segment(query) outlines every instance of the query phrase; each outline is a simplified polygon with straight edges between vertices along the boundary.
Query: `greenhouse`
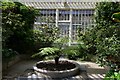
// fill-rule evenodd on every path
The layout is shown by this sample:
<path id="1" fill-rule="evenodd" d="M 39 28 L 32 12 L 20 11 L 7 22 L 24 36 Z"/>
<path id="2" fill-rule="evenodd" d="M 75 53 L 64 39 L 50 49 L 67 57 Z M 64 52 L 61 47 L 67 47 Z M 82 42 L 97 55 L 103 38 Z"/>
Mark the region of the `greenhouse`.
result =
<path id="1" fill-rule="evenodd" d="M 91 0 L 17 0 L 19 1 L 13 0 L 6 0 L 4 1 L 0 1 L 2 5 L 0 6 L 2 19 L 2 28 L 0 28 L 2 33 L 2 70 L 0 70 L 0 74 L 3 74 L 0 78 L 2 80 L 120 80 L 120 22 L 120 0 L 113 0 L 109 1 L 105 0 L 104 1 L 100 0 L 95 0 L 97 1 Z"/>
<path id="2" fill-rule="evenodd" d="M 40 15 L 42 16 L 38 17 L 38 18 L 36 22 L 35 23 L 35 28 L 37 28 L 37 26 L 41 25 L 45 25 L 45 24 L 49 25 L 52 24 L 50 25 L 56 26 L 60 28 L 60 36 L 64 36 L 69 37 L 69 45 L 74 44 L 76 42 L 77 38 L 77 30 L 80 28 L 85 34 L 85 30 L 89 25 L 89 27 L 92 26 L 96 25 L 94 23 L 94 18 L 93 16 L 96 2 L 74 2 L 74 0 L 68 0 L 68 2 L 63 2 L 65 1 L 61 2 L 56 0 L 57 1 L 49 1 L 49 0 L 45 2 L 44 1 L 44 0 L 37 2 L 25 2 L 23 3 L 27 6 L 30 6 L 40 10 Z M 43 18 L 41 21 L 41 17 Z M 48 22 L 49 24 L 47 24 Z"/>

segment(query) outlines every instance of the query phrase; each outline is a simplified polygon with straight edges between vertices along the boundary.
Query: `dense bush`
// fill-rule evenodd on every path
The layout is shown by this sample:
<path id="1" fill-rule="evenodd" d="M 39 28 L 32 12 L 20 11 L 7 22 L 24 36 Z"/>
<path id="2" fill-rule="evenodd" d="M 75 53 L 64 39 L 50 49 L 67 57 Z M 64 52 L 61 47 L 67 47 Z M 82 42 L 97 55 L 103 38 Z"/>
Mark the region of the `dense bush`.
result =
<path id="1" fill-rule="evenodd" d="M 50 27 L 46 26 L 39 26 L 39 30 L 32 30 L 30 34 L 27 35 L 29 36 L 25 38 L 26 43 L 30 44 L 28 45 L 31 46 L 32 50 L 35 52 L 37 52 L 40 48 L 49 47 L 51 46 L 54 41 L 58 36 L 57 37 L 58 33 L 58 28 L 56 27 L 52 27 L 48 26 Z"/>
<path id="2" fill-rule="evenodd" d="M 25 39 L 30 32 L 33 28 L 33 26 L 35 19 L 35 15 L 37 14 L 36 10 L 32 9 L 34 8 L 27 7 L 22 4 L 18 2 L 2 2 L 2 7 L 1 5 L 2 11 L 2 35 L 3 49 L 7 48 L 7 49 L 11 48 L 10 49 L 20 52 L 18 53 L 21 53 L 28 49 L 27 46 L 29 46 L 25 43 Z"/>
<path id="3" fill-rule="evenodd" d="M 18 53 L 17 52 L 12 50 L 13 49 L 3 49 L 2 51 L 3 55 L 2 53 L 3 58 L 3 62 L 6 63 L 7 63 L 13 59 Z"/>
<path id="4" fill-rule="evenodd" d="M 34 30 L 34 22 L 36 19 L 38 15 L 39 17 L 39 11 L 34 9 L 35 8 L 28 7 L 18 2 L 2 2 L 2 7 L 1 5 L 2 11 L 2 25 L 3 29 L 2 27 L 3 41 L 2 39 L 3 45 L 3 49 L 5 48 L 9 49 L 9 48 L 18 52 L 22 54 L 27 53 L 32 53 L 36 52 L 39 48 L 47 46 L 51 46 L 51 43 L 55 40 L 57 33 L 57 28 L 55 27 L 51 27 L 53 28 L 46 26 L 40 26 L 40 30 Z"/>
<path id="5" fill-rule="evenodd" d="M 119 56 L 120 56 L 119 52 L 120 54 L 120 23 L 113 21 L 111 17 L 112 17 L 112 16 L 115 12 L 119 12 L 120 4 L 120 3 L 116 2 L 105 2 L 103 3 L 98 4 L 96 11 L 96 26 L 98 29 L 97 28 L 96 38 L 95 43 L 96 41 L 96 48 L 97 48 L 96 52 L 97 52 L 99 58 L 98 59 L 98 63 L 100 63 L 102 65 L 110 65 L 110 66 L 114 64 L 117 64 L 119 67 L 119 63 L 118 62 L 120 61 L 118 57 Z M 112 55 L 112 60 L 111 58 Z"/>
<path id="6" fill-rule="evenodd" d="M 82 43 L 80 44 L 79 45 L 79 53 L 82 55 L 80 57 L 84 59 L 82 60 L 91 60 L 92 59 L 91 56 L 94 57 L 92 56 L 97 54 L 96 51 L 96 44 L 95 40 L 96 36 L 95 33 L 95 29 L 94 29 L 90 27 L 88 30 L 87 28 L 85 34 L 80 32 L 79 33 L 79 43 Z M 82 47 L 83 46 L 85 47 Z"/>
<path id="7" fill-rule="evenodd" d="M 114 13 L 119 12 L 120 7 L 120 3 L 116 2 L 101 2 L 97 4 L 97 6 L 95 10 L 95 14 L 96 26 L 94 27 L 90 27 L 88 30 L 87 29 L 85 34 L 79 34 L 80 38 L 80 41 L 83 41 L 84 45 L 85 43 L 86 48 L 84 52 L 88 53 L 86 54 L 91 54 L 97 56 L 97 61 L 100 65 L 104 66 L 105 65 L 110 65 L 108 66 L 112 67 L 112 65 L 117 64 L 115 65 L 119 66 L 119 61 L 120 61 L 118 56 L 120 56 L 120 27 L 120 23 L 116 22 L 111 18 Z"/>

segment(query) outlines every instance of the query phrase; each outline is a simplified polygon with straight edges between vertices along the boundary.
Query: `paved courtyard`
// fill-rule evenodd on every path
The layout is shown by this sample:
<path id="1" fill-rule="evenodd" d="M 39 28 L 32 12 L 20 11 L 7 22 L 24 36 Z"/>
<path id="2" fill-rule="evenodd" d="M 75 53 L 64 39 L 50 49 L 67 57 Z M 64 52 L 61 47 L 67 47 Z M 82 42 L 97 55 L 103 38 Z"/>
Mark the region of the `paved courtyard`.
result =
<path id="1" fill-rule="evenodd" d="M 25 61 L 21 61 L 12 66 L 5 72 L 4 71 L 3 80 L 54 80 L 46 77 L 40 77 L 40 76 L 38 77 L 35 73 L 33 69 L 33 65 L 38 61 L 32 60 L 23 60 Z M 108 72 L 106 71 L 108 70 L 103 67 L 99 67 L 98 64 L 91 62 L 86 62 L 82 61 L 77 63 L 81 64 L 80 65 L 80 74 L 78 74 L 78 75 L 67 78 L 61 79 L 60 80 L 103 80 L 104 77 L 106 72 Z M 55 80 L 59 80 L 60 79 L 53 79 Z"/>

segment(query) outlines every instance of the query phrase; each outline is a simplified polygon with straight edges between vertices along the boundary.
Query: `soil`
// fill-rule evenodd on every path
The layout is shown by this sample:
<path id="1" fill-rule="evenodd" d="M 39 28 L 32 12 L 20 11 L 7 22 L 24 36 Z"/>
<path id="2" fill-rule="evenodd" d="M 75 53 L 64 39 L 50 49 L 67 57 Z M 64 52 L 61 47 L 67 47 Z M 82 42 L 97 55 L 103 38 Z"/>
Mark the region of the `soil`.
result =
<path id="1" fill-rule="evenodd" d="M 57 71 L 68 70 L 72 69 L 76 67 L 75 64 L 72 63 L 67 61 L 59 61 L 59 64 L 56 65 L 55 62 L 51 61 L 47 62 L 44 62 L 37 64 L 37 68 L 39 68 L 44 70 L 53 71 Z"/>

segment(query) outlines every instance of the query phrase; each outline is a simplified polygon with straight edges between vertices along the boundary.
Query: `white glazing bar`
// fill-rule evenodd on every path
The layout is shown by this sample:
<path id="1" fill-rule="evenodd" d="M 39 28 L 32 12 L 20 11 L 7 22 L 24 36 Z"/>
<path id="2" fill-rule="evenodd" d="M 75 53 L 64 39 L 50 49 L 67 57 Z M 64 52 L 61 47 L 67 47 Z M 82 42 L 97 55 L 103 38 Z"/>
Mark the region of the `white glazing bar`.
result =
<path id="1" fill-rule="evenodd" d="M 71 46 L 72 38 L 72 12 L 73 10 L 71 8 L 70 13 L 70 20 L 69 33 L 69 46 Z"/>
<path id="2" fill-rule="evenodd" d="M 56 9 L 56 27 L 58 27 L 58 23 L 59 15 L 59 11 L 60 10 Z"/>

